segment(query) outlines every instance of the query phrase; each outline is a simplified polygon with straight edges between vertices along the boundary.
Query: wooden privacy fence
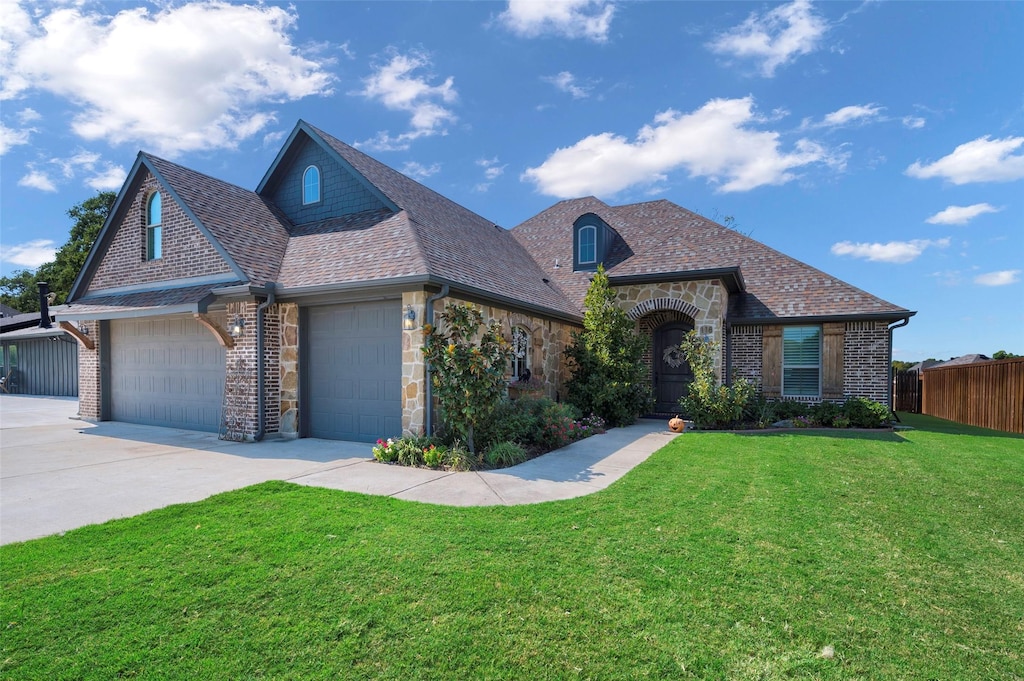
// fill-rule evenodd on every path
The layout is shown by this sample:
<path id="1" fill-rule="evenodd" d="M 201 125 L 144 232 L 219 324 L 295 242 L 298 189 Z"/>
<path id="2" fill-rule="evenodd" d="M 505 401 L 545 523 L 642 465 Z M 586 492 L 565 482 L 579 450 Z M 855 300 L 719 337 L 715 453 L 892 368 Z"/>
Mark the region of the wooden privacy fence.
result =
<path id="1" fill-rule="evenodd" d="M 921 380 L 919 371 L 899 371 L 894 374 L 893 387 L 893 407 L 894 411 L 921 413 Z"/>
<path id="2" fill-rule="evenodd" d="M 1004 360 L 946 367 L 931 368 L 922 372 L 922 413 L 961 423 L 1015 433 L 1024 433 L 1024 357 Z"/>

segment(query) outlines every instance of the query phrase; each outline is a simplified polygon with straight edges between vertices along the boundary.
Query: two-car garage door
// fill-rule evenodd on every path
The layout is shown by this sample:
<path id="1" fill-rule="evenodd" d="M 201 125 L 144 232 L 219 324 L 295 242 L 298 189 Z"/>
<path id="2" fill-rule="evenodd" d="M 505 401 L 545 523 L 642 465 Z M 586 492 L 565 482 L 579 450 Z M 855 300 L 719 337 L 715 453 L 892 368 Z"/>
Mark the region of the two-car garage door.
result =
<path id="1" fill-rule="evenodd" d="M 161 317 L 111 321 L 110 394 L 110 417 L 116 421 L 216 432 L 219 428 L 225 372 L 225 350 L 216 341 L 212 334 L 193 319 L 186 317 Z"/>

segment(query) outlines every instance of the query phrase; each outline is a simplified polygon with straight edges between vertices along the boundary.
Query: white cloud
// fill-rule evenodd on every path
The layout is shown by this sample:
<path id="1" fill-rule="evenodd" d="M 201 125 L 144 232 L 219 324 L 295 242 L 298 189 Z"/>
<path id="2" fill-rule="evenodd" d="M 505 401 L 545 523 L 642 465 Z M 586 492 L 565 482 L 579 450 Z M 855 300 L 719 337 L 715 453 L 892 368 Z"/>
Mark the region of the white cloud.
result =
<path id="1" fill-rule="evenodd" d="M 883 109 L 875 104 L 870 104 L 866 105 L 854 105 L 843 107 L 836 111 L 828 114 L 823 118 L 822 125 L 829 127 L 836 127 L 846 125 L 852 123 L 862 123 L 872 119 L 877 119 Z"/>
<path id="2" fill-rule="evenodd" d="M 412 75 L 416 71 L 432 64 L 426 54 L 415 51 L 405 55 L 393 54 L 389 62 L 377 66 L 372 75 L 364 79 L 365 88 L 357 93 L 369 99 L 379 101 L 389 110 L 406 112 L 411 115 L 410 130 L 393 137 L 386 131 L 378 132 L 376 137 L 356 146 L 366 146 L 379 150 L 402 150 L 408 148 L 410 142 L 421 137 L 445 133 L 444 124 L 457 120 L 454 113 L 443 105 L 454 103 L 458 97 L 453 78 L 449 77 L 439 85 L 430 85 L 426 78 Z"/>
<path id="3" fill-rule="evenodd" d="M 492 159 L 486 159 L 486 158 L 477 160 L 476 164 L 484 168 L 485 178 L 489 180 L 494 180 L 501 176 L 504 172 L 508 164 L 499 165 L 499 159 L 496 157 Z"/>
<path id="4" fill-rule="evenodd" d="M 1020 280 L 1021 270 L 1004 270 L 979 275 L 975 277 L 974 283 L 986 286 L 1001 286 L 1016 283 Z"/>
<path id="5" fill-rule="evenodd" d="M 951 240 L 947 237 L 939 240 L 914 240 L 901 242 L 895 241 L 884 243 L 856 243 L 845 241 L 834 244 L 831 248 L 833 255 L 854 257 L 876 262 L 886 262 L 900 264 L 911 262 L 921 255 L 925 249 L 932 247 L 945 248 L 949 246 Z"/>
<path id="6" fill-rule="evenodd" d="M 20 123 L 24 125 L 40 120 L 43 117 L 38 112 L 31 108 L 26 108 L 18 112 L 17 116 Z"/>
<path id="7" fill-rule="evenodd" d="M 994 207 L 987 203 L 981 203 L 968 206 L 950 206 L 926 219 L 927 223 L 933 224 L 964 225 L 974 218 L 982 214 L 999 212 L 1001 209 Z"/>
<path id="8" fill-rule="evenodd" d="M 27 144 L 32 130 L 28 129 L 15 130 L 0 123 L 0 156 L 6 154 L 12 147 Z"/>
<path id="9" fill-rule="evenodd" d="M 209 1 L 168 7 L 152 14 L 147 8 L 124 9 L 111 17 L 85 11 L 82 6 L 59 6 L 32 19 L 18 5 L 4 13 L 17 21 L 13 30 L 5 29 L 0 55 L 0 69 L 3 73 L 0 98 L 10 99 L 38 89 L 71 101 L 78 107 L 71 129 L 84 139 L 140 144 L 170 157 L 189 150 L 230 148 L 274 121 L 274 113 L 260 110 L 265 104 L 296 100 L 313 94 L 328 94 L 332 76 L 324 70 L 325 63 L 308 59 L 292 44 L 289 32 L 296 22 L 296 11 L 265 5 L 233 5 L 223 2 Z"/>
<path id="10" fill-rule="evenodd" d="M 440 163 L 434 163 L 429 166 L 425 166 L 417 162 L 411 161 L 404 164 L 402 171 L 405 175 L 418 179 L 424 179 L 436 174 L 440 171 L 441 167 Z"/>
<path id="11" fill-rule="evenodd" d="M 47 239 L 41 239 L 11 246 L 0 245 L 0 260 L 18 266 L 34 269 L 54 259 L 56 252 L 56 246 L 54 241 Z"/>
<path id="12" fill-rule="evenodd" d="M 554 76 L 542 77 L 542 80 L 552 84 L 561 91 L 570 95 L 575 99 L 580 99 L 589 97 L 589 92 L 590 88 L 582 86 L 578 84 L 574 75 L 571 72 L 563 71 Z"/>
<path id="13" fill-rule="evenodd" d="M 547 34 L 575 39 L 580 38 L 598 42 L 606 42 L 615 10 L 614 4 L 605 0 L 509 0 L 507 9 L 498 16 L 499 20 L 511 31 L 519 36 L 532 38 Z"/>
<path id="14" fill-rule="evenodd" d="M 121 166 L 109 163 L 105 163 L 103 169 L 96 172 L 85 180 L 85 184 L 90 187 L 99 191 L 114 190 L 120 189 L 127 176 L 127 170 Z"/>
<path id="15" fill-rule="evenodd" d="M 751 58 L 760 61 L 760 71 L 765 78 L 774 76 L 776 69 L 793 61 L 798 57 L 815 51 L 829 27 L 827 21 L 814 13 L 810 0 L 796 0 L 789 4 L 776 7 L 761 15 L 752 12 L 743 23 L 720 35 L 707 46 L 713 52 L 739 58 Z"/>
<path id="16" fill-rule="evenodd" d="M 957 185 L 975 182 L 998 182 L 1018 180 L 1024 177 L 1024 154 L 1012 154 L 1024 144 L 1024 137 L 1011 137 L 993 140 L 987 135 L 956 147 L 952 153 L 928 165 L 923 165 L 918 161 L 907 168 L 906 174 L 912 177 L 923 179 L 938 177 L 944 178 Z"/>
<path id="17" fill-rule="evenodd" d="M 665 181 L 665 173 L 682 167 L 693 177 L 705 177 L 723 192 L 746 191 L 765 185 L 780 185 L 794 179 L 796 169 L 817 162 L 841 167 L 844 158 L 807 139 L 799 139 L 790 152 L 780 150 L 780 133 L 755 129 L 753 125 L 764 122 L 753 113 L 753 97 L 739 99 L 714 99 L 689 115 L 670 110 L 655 115 L 654 124 L 644 126 L 633 141 L 612 133 L 592 134 L 569 147 L 556 150 L 540 166 L 526 170 L 521 179 L 532 181 L 541 193 L 561 198 L 575 197 L 589 194 L 608 195 L 635 185 L 651 185 Z"/>
<path id="18" fill-rule="evenodd" d="M 919 129 L 924 127 L 926 123 L 926 119 L 916 116 L 905 116 L 901 119 L 904 126 L 909 129 Z"/>
<path id="19" fill-rule="evenodd" d="M 57 187 L 47 174 L 41 171 L 34 169 L 30 169 L 29 172 L 18 181 L 18 186 L 37 189 L 41 191 L 50 192 L 57 192 Z"/>

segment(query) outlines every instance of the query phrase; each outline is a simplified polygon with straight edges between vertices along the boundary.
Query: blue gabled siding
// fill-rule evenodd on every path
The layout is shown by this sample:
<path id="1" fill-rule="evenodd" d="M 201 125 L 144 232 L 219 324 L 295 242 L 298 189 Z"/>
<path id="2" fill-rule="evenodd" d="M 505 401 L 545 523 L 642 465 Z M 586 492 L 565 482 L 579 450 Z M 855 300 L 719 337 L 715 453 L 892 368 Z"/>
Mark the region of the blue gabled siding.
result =
<path id="1" fill-rule="evenodd" d="M 357 178 L 331 158 L 327 151 L 304 135 L 300 135 L 289 154 L 283 161 L 284 166 L 273 187 L 267 187 L 263 193 L 281 209 L 294 224 L 298 225 L 360 212 L 385 208 L 384 204 Z M 321 172 L 321 201 L 314 204 L 302 205 L 302 184 L 304 170 L 311 165 L 317 165 Z"/>

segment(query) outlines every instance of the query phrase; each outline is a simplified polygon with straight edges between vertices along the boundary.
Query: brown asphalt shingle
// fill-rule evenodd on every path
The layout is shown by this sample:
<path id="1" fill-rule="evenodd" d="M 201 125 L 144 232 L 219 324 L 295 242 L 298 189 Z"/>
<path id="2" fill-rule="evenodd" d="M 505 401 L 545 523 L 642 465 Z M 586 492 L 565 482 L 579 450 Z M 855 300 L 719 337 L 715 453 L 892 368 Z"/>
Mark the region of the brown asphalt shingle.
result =
<path id="1" fill-rule="evenodd" d="M 583 214 L 594 213 L 617 232 L 618 238 L 611 249 L 607 270 L 609 278 L 740 267 L 747 291 L 733 296 L 729 312 L 731 319 L 754 319 L 873 315 L 890 315 L 894 320 L 906 316 L 909 311 L 872 295 L 747 237 L 665 200 L 612 207 L 592 196 L 561 202 L 514 228 L 511 232 L 522 245 L 537 258 L 548 274 L 577 304 L 581 305 L 591 276 L 590 272 L 573 272 L 573 223 Z M 553 267 L 557 257 L 561 267 Z"/>

